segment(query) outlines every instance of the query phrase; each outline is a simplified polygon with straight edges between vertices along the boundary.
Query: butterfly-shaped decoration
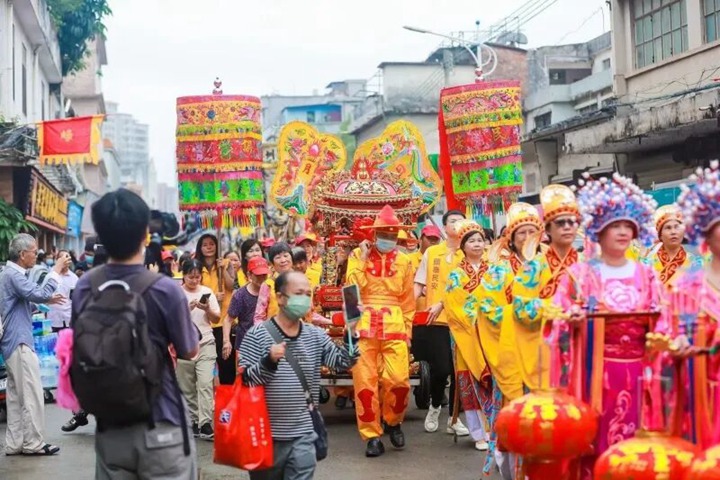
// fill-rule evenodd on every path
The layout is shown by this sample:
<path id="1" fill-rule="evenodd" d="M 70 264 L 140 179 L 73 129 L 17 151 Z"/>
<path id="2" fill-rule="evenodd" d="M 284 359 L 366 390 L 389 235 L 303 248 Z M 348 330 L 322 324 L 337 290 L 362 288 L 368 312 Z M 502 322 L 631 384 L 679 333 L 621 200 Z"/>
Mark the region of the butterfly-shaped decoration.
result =
<path id="1" fill-rule="evenodd" d="M 419 129 L 413 124 L 404 120 L 400 120 L 390 123 L 382 134 L 361 144 L 357 149 L 354 155 L 353 164 L 357 165 L 365 161 L 368 169 L 386 170 L 409 182 L 413 185 L 413 195 L 422 199 L 423 205 L 422 213 L 427 212 L 440 198 L 442 191 L 442 181 L 432 166 L 426 151 L 425 141 Z"/>
<path id="2" fill-rule="evenodd" d="M 337 137 L 333 135 L 322 133 L 307 123 L 298 121 L 294 121 L 285 125 L 282 130 L 278 142 L 278 164 L 271 190 L 270 197 L 274 204 L 279 208 L 292 216 L 306 218 L 308 214 L 311 193 L 323 178 L 336 171 L 344 168 L 347 157 L 346 149 L 342 141 Z"/>

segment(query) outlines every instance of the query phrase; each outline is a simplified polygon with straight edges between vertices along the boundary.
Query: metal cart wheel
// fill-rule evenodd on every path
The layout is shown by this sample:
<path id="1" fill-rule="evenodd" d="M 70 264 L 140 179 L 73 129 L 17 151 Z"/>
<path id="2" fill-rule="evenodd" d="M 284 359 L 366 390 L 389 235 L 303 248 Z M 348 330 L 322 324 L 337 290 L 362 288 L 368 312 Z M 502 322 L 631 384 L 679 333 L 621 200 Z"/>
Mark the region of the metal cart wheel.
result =
<path id="1" fill-rule="evenodd" d="M 413 390 L 415 403 L 418 409 L 425 410 L 429 408 L 431 400 L 430 393 L 430 387 L 431 383 L 430 374 L 430 369 L 429 364 L 425 361 L 420 361 L 418 373 L 420 383 Z"/>
<path id="2" fill-rule="evenodd" d="M 320 386 L 319 397 L 320 404 L 327 404 L 330 399 L 330 393 L 327 388 L 323 387 L 325 386 Z"/>

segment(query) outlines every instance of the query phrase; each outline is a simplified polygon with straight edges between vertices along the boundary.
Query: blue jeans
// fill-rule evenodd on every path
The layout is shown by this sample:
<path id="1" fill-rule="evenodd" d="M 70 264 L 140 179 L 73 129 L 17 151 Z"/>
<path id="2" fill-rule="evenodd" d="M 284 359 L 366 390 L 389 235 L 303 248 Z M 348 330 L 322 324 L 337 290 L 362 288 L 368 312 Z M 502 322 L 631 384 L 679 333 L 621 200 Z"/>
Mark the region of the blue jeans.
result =
<path id="1" fill-rule="evenodd" d="M 249 472 L 251 480 L 312 480 L 317 463 L 314 442 L 317 434 L 313 433 L 291 440 L 281 440 L 273 439 L 273 449 L 274 458 L 273 466 L 269 469 L 253 471 Z"/>

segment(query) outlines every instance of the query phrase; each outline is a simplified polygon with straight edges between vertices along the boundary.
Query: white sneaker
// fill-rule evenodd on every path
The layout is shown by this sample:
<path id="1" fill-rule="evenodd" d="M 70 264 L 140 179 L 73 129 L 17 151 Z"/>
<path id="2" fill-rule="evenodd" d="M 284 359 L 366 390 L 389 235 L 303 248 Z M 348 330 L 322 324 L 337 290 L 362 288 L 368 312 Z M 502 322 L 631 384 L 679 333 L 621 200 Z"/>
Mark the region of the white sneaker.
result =
<path id="1" fill-rule="evenodd" d="M 448 420 L 446 432 L 449 434 L 460 436 L 469 436 L 469 431 L 466 426 L 462 423 L 459 417 L 454 425 L 452 425 L 452 418 L 449 418 Z"/>
<path id="2" fill-rule="evenodd" d="M 439 427 L 439 418 L 441 410 L 441 407 L 433 408 L 435 407 L 430 406 L 427 414 L 425 419 L 424 426 L 426 432 L 431 433 L 436 432 Z"/>
<path id="3" fill-rule="evenodd" d="M 475 442 L 475 449 L 479 451 L 487 451 L 489 448 L 488 442 L 480 440 L 482 441 L 479 441 Z"/>

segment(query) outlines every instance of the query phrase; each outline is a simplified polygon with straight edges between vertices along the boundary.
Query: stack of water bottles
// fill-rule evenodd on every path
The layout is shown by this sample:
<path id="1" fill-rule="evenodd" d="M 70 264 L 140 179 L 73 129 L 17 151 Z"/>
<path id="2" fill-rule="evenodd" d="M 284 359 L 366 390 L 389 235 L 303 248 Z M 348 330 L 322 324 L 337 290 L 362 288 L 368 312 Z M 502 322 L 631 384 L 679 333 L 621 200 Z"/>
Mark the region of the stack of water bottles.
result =
<path id="1" fill-rule="evenodd" d="M 57 341 L 57 333 L 52 333 L 51 322 L 45 318 L 45 313 L 41 312 L 33 315 L 33 326 L 34 344 L 35 350 L 39 360 L 40 367 L 41 381 L 43 389 L 48 390 L 57 388 L 59 369 L 59 363 L 55 354 L 55 348 Z"/>

